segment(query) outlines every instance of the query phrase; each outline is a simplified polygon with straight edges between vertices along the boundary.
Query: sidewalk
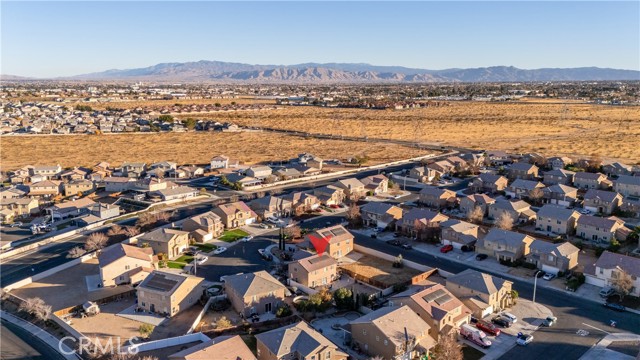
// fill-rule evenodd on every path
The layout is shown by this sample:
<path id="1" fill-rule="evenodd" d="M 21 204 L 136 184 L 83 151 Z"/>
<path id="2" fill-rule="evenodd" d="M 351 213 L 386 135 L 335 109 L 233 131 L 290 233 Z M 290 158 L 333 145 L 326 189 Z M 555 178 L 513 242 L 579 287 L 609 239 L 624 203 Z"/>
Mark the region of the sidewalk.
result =
<path id="1" fill-rule="evenodd" d="M 40 339 L 43 342 L 59 353 L 68 360 L 77 360 L 82 358 L 75 353 L 75 350 L 70 349 L 68 346 L 58 339 L 44 330 L 34 325 L 7 312 L 0 310 L 0 317 L 17 326 L 21 327 Z"/>
<path id="2" fill-rule="evenodd" d="M 608 346 L 617 342 L 630 343 L 636 343 L 635 347 L 637 348 L 637 344 L 640 343 L 640 335 L 625 333 L 614 333 L 606 336 L 596 344 L 579 359 L 582 360 L 598 360 L 602 359 L 615 360 L 636 360 L 638 355 L 634 356 L 628 355 L 608 348 Z"/>

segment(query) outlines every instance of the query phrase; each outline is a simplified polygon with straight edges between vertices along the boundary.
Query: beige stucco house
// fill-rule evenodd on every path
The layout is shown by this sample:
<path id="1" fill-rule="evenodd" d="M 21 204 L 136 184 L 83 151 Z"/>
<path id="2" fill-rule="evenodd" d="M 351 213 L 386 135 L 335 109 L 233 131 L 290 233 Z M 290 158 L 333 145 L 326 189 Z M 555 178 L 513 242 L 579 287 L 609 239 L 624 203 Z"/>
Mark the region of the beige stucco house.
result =
<path id="1" fill-rule="evenodd" d="M 142 310 L 167 316 L 173 316 L 180 312 L 185 310 L 197 303 L 206 289 L 203 285 L 204 279 L 199 277 L 184 274 L 164 272 L 155 269 L 137 288 L 138 306 Z"/>
<path id="2" fill-rule="evenodd" d="M 514 261 L 520 259 L 528 254 L 530 245 L 535 240 L 531 236 L 511 231 L 504 230 L 497 228 L 492 228 L 486 236 L 478 241 L 476 248 L 476 252 L 486 254 L 499 260 Z"/>
<path id="3" fill-rule="evenodd" d="M 211 211 L 208 212 L 194 216 L 185 220 L 182 225 L 182 230 L 189 232 L 190 237 L 198 242 L 205 242 L 210 241 L 222 235 L 224 228 L 221 217 Z"/>
<path id="4" fill-rule="evenodd" d="M 551 204 L 546 204 L 540 208 L 536 215 L 536 228 L 537 230 L 560 235 L 565 234 L 571 235 L 575 233 L 577 219 L 581 216 L 579 213 L 573 209 L 569 209 L 565 207 Z"/>
<path id="5" fill-rule="evenodd" d="M 185 231 L 163 228 L 157 228 L 138 237 L 138 245 L 142 247 L 148 246 L 151 247 L 156 255 L 161 254 L 165 254 L 170 260 L 179 257 L 189 244 L 189 233 Z"/>
<path id="6" fill-rule="evenodd" d="M 283 302 L 287 291 L 286 287 L 270 274 L 265 271 L 258 271 L 258 272 L 226 276 L 224 279 L 224 289 L 230 302 L 235 311 L 242 314 L 246 319 L 254 314 L 274 313 Z"/>
<path id="7" fill-rule="evenodd" d="M 345 228 L 341 225 L 337 225 L 317 230 L 317 231 L 310 233 L 305 236 L 305 243 L 302 245 L 312 249 L 311 236 L 318 238 L 324 238 L 328 243 L 325 251 L 336 260 L 346 255 L 353 250 L 354 244 L 354 236 Z"/>
<path id="8" fill-rule="evenodd" d="M 254 223 L 257 219 L 257 214 L 241 201 L 231 203 L 222 204 L 212 210 L 216 214 L 221 218 L 222 222 L 227 229 L 231 229 Z"/>
<path id="9" fill-rule="evenodd" d="M 257 342 L 257 356 L 258 360 L 345 360 L 350 356 L 339 349 L 340 348 L 317 331 L 305 322 L 303 321 L 294 324 L 285 326 L 255 335 Z"/>
<path id="10" fill-rule="evenodd" d="M 566 272 L 575 268 L 578 264 L 579 249 L 569 242 L 565 242 L 556 244 L 546 241 L 535 239 L 530 246 L 530 252 L 526 257 L 526 261 L 530 263 L 535 264 L 537 268 L 548 273 L 552 273 L 556 275 L 560 272 Z"/>
<path id="11" fill-rule="evenodd" d="M 471 269 L 467 269 L 446 279 L 446 288 L 469 308 L 477 318 L 482 318 L 492 313 L 501 311 L 512 306 L 514 303 L 511 293 L 512 287 L 512 282 Z"/>
<path id="12" fill-rule="evenodd" d="M 288 264 L 288 274 L 290 279 L 307 287 L 314 288 L 317 286 L 322 286 L 331 284 L 336 279 L 337 273 L 337 261 L 325 252 L 322 256 L 313 255 Z"/>
<path id="13" fill-rule="evenodd" d="M 125 244 L 117 244 L 107 248 L 100 252 L 98 258 L 100 270 L 100 276 L 102 287 L 116 286 L 122 284 L 136 284 L 144 280 L 153 270 L 158 268 L 158 258 L 153 253 L 153 248 L 142 248 Z"/>
<path id="14" fill-rule="evenodd" d="M 429 207 L 438 209 L 445 208 L 450 208 L 456 205 L 457 202 L 456 193 L 453 191 L 432 186 L 428 186 L 419 191 L 419 202 Z"/>

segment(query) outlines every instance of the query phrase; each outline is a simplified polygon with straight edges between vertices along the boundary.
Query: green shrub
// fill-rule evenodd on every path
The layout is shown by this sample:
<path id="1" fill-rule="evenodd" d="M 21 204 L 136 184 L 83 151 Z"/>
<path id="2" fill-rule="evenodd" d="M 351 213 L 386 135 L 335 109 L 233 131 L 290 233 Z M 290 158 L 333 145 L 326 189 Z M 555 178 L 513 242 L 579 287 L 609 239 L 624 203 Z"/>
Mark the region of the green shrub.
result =
<path id="1" fill-rule="evenodd" d="M 287 317 L 288 316 L 292 315 L 292 311 L 289 305 L 285 303 L 284 303 L 277 309 L 275 314 L 277 318 Z"/>

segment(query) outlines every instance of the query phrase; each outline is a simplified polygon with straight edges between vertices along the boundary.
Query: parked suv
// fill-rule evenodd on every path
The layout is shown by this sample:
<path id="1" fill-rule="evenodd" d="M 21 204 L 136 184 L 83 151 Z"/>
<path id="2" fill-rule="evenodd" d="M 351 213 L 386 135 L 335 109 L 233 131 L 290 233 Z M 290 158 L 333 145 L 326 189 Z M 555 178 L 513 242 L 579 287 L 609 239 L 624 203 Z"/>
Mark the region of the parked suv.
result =
<path id="1" fill-rule="evenodd" d="M 600 296 L 604 298 L 608 297 L 614 294 L 615 292 L 616 291 L 612 288 L 603 288 L 599 293 Z"/>

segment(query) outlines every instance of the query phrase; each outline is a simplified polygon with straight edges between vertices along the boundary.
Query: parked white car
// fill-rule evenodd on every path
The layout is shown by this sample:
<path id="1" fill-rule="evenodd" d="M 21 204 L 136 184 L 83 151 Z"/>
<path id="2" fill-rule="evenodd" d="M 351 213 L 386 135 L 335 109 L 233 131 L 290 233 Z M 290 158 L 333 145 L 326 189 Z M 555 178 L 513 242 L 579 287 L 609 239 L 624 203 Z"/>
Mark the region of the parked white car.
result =
<path id="1" fill-rule="evenodd" d="M 218 247 L 218 248 L 214 250 L 213 254 L 217 255 L 222 253 L 226 251 L 228 249 L 225 247 Z"/>
<path id="2" fill-rule="evenodd" d="M 200 265 L 204 264 L 208 259 L 208 257 L 206 256 L 200 256 L 202 257 L 197 257 L 196 260 L 197 264 Z"/>
<path id="3" fill-rule="evenodd" d="M 510 320 L 512 321 L 510 322 L 516 323 L 517 321 L 517 317 L 514 315 L 508 312 L 502 312 L 501 315 Z"/>
<path id="4" fill-rule="evenodd" d="M 549 281 L 553 279 L 554 277 L 555 279 L 555 275 L 551 273 L 546 273 L 543 277 L 543 279 Z"/>
<path id="5" fill-rule="evenodd" d="M 250 235 L 242 238 L 241 237 L 241 241 L 244 242 L 248 242 L 253 239 L 253 236 Z"/>

